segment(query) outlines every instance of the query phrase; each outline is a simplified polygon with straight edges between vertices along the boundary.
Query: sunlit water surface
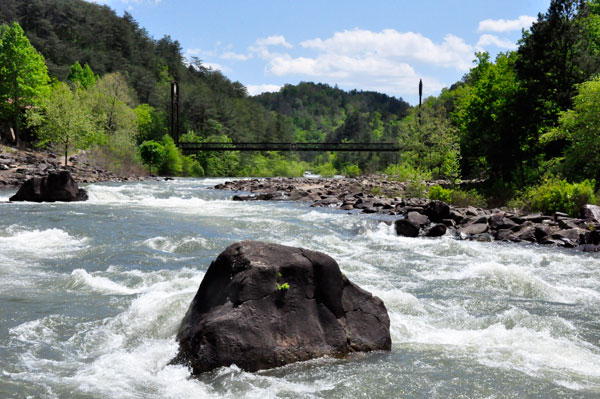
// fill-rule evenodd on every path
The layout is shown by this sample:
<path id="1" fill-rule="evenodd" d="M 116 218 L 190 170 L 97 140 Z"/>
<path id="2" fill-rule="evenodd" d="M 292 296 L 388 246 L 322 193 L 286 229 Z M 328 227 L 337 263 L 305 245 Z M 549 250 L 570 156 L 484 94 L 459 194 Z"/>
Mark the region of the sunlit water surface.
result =
<path id="1" fill-rule="evenodd" d="M 263 202 L 232 202 L 230 192 L 211 191 L 210 187 L 224 180 L 179 180 L 164 182 L 88 185 L 90 202 L 65 204 L 0 204 L 0 398 L 489 398 L 600 398 L 600 256 L 539 247 L 450 240 L 398 238 L 381 217 L 310 208 L 307 204 Z M 321 251 L 334 257 L 347 277 L 383 299 L 391 316 L 392 352 L 363 354 L 341 360 L 325 358 L 255 373 L 246 373 L 234 366 L 217 370 L 193 380 L 185 367 L 167 365 L 178 350 L 174 334 L 211 261 L 229 244 L 246 239 L 263 240 Z M 15 191 L 0 191 L 0 201 L 5 201 Z"/>

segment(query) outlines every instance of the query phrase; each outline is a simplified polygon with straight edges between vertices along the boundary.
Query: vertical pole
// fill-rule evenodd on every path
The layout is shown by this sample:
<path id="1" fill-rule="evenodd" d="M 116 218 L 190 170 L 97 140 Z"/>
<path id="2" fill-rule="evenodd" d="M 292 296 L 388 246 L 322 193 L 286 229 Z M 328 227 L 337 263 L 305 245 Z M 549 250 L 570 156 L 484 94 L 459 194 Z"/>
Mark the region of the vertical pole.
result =
<path id="1" fill-rule="evenodd" d="M 172 82 L 171 85 L 171 128 L 170 130 L 171 136 L 177 145 L 179 141 L 179 88 L 177 82 Z"/>
<path id="2" fill-rule="evenodd" d="M 174 130 L 175 122 L 175 101 L 176 87 L 176 83 L 172 81 L 171 86 L 171 99 L 170 120 L 170 134 L 173 139 L 175 139 L 175 128 Z"/>
<path id="3" fill-rule="evenodd" d="M 423 84 L 422 79 L 420 79 L 419 86 L 419 107 L 418 114 L 419 124 L 421 124 L 421 116 L 422 100 L 423 88 Z"/>

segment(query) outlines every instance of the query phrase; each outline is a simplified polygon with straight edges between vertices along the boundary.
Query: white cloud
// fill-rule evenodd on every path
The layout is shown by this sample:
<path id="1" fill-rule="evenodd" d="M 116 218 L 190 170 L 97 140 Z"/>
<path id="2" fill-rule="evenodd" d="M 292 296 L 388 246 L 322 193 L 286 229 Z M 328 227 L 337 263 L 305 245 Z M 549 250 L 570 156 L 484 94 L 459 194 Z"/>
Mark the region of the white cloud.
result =
<path id="1" fill-rule="evenodd" d="M 281 88 L 283 86 L 278 85 L 268 84 L 263 84 L 259 85 L 247 85 L 247 90 L 249 94 L 249 95 L 253 96 L 266 92 L 278 92 Z"/>
<path id="2" fill-rule="evenodd" d="M 449 34 L 445 36 L 442 43 L 435 43 L 430 39 L 418 33 L 409 32 L 403 33 L 390 28 L 379 32 L 374 32 L 367 30 L 355 29 L 335 33 L 333 37 L 323 40 L 319 38 L 302 42 L 301 46 L 330 54 L 354 56 L 369 56 L 386 59 L 397 59 L 405 61 L 415 61 L 438 66 L 455 68 L 461 72 L 470 69 L 474 48 L 459 37 Z"/>
<path id="3" fill-rule="evenodd" d="M 254 54 L 255 54 L 264 59 L 270 59 L 274 54 L 270 49 L 270 47 L 284 47 L 290 50 L 293 46 L 281 35 L 272 36 L 265 38 L 261 38 L 257 39 L 253 45 L 249 47 L 249 51 Z"/>
<path id="4" fill-rule="evenodd" d="M 420 78 L 425 78 L 425 92 L 431 95 L 445 86 L 436 79 L 423 76 L 415 71 L 415 63 L 466 71 L 470 68 L 475 48 L 454 35 L 447 35 L 441 43 L 436 43 L 420 34 L 410 32 L 403 33 L 390 29 L 379 32 L 356 29 L 335 33 L 332 37 L 325 39 L 318 38 L 304 41 L 299 45 L 306 50 L 296 56 L 286 52 L 273 53 L 264 45 L 266 41 L 257 41 L 251 50 L 267 61 L 265 71 L 267 75 L 282 77 L 298 76 L 347 88 L 355 88 L 404 95 L 415 92 Z M 314 55 L 306 54 L 316 52 Z"/>
<path id="5" fill-rule="evenodd" d="M 184 58 L 189 59 L 192 57 L 210 56 L 214 56 L 214 52 L 206 51 L 200 48 L 189 48 L 191 49 L 186 49 L 184 53 Z"/>
<path id="6" fill-rule="evenodd" d="M 409 64 L 371 56 L 358 57 L 324 54 L 314 58 L 300 57 L 294 58 L 286 54 L 273 57 L 267 66 L 267 72 L 277 76 L 301 75 L 319 81 L 332 84 L 337 84 L 343 87 L 378 91 L 388 93 L 404 94 L 414 92 L 421 77 Z M 426 93 L 433 93 L 438 91 L 445 86 L 434 78 L 427 78 Z"/>
<path id="7" fill-rule="evenodd" d="M 497 20 L 487 19 L 480 22 L 478 28 L 478 32 L 496 32 L 500 33 L 514 31 L 519 31 L 522 29 L 528 29 L 538 18 L 522 15 L 518 19 L 512 20 L 499 19 Z"/>
<path id="8" fill-rule="evenodd" d="M 231 69 L 218 63 L 202 62 L 202 66 L 206 67 L 206 68 L 214 70 L 218 70 L 222 72 L 231 72 Z"/>
<path id="9" fill-rule="evenodd" d="M 281 35 L 276 35 L 278 36 L 272 36 L 265 38 L 261 38 L 257 40 L 256 41 L 256 45 L 259 46 L 263 47 L 272 46 L 283 46 L 287 48 L 292 48 L 293 46 L 289 43 L 286 41 L 285 37 Z"/>
<path id="10" fill-rule="evenodd" d="M 219 55 L 219 58 L 227 60 L 246 61 L 251 58 L 252 58 L 252 54 L 242 54 L 229 51 Z"/>
<path id="11" fill-rule="evenodd" d="M 515 42 L 508 39 L 499 38 L 498 36 L 489 34 L 483 34 L 480 38 L 476 46 L 478 49 L 483 50 L 483 48 L 492 45 L 497 47 L 512 50 L 516 50 L 517 46 Z"/>
<path id="12" fill-rule="evenodd" d="M 151 4 L 156 5 L 162 2 L 162 0 L 85 0 L 92 3 L 107 4 L 107 5 L 119 1 L 122 3 L 127 4 Z M 132 10 L 132 6 L 128 6 L 128 10 Z"/>

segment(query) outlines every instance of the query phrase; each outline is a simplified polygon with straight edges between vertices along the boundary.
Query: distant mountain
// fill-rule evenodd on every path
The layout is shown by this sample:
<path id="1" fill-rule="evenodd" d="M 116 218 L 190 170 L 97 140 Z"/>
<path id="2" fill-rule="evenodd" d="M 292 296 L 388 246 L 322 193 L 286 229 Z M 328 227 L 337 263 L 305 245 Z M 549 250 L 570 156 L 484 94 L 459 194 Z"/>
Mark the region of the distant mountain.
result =
<path id="1" fill-rule="evenodd" d="M 258 102 L 268 109 L 284 115 L 291 119 L 296 127 L 309 132 L 313 132 L 312 139 L 322 138 L 330 134 L 344 122 L 349 115 L 355 112 L 366 114 L 379 114 L 379 118 L 385 123 L 395 119 L 401 119 L 408 115 L 410 105 L 405 101 L 380 93 L 369 91 L 360 91 L 354 90 L 347 92 L 336 87 L 332 87 L 326 84 L 307 82 L 302 82 L 297 85 L 286 85 L 277 93 L 264 93 L 254 97 Z M 314 135 L 316 131 L 319 135 Z"/>
<path id="2" fill-rule="evenodd" d="M 406 116 L 410 107 L 405 101 L 376 92 L 351 91 L 347 92 L 325 84 L 307 83 L 285 86 L 277 93 L 267 93 L 249 98 L 246 88 L 240 82 L 232 82 L 220 72 L 203 66 L 199 60 L 185 61 L 179 42 L 168 36 L 155 40 L 126 11 L 122 17 L 107 6 L 79 0 L 1 0 L 0 23 L 19 22 L 32 43 L 45 58 L 51 77 L 64 81 L 71 66 L 77 61 L 82 65 L 86 63 L 99 75 L 116 72 L 123 74 L 136 95 L 138 103 L 149 103 L 159 113 L 164 133 L 168 125 L 170 83 L 174 80 L 179 83 L 181 96 L 181 129 L 183 133 L 191 130 L 203 137 L 225 135 L 237 142 L 252 141 L 318 141 L 344 139 L 357 140 L 363 136 L 371 140 L 393 139 L 394 131 L 383 127 Z M 351 115 L 355 115 L 349 126 L 343 126 Z"/>

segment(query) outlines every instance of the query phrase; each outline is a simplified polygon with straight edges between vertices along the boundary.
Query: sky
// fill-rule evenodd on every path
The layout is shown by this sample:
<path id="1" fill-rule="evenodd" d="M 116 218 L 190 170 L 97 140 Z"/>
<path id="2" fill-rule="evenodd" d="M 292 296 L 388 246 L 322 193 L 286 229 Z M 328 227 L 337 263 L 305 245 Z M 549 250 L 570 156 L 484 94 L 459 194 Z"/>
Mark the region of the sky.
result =
<path id="1" fill-rule="evenodd" d="M 251 0 L 87 0 L 108 5 L 120 15 L 126 10 L 155 40 L 167 35 L 179 42 L 186 58 L 197 57 L 205 66 L 220 70 L 229 79 L 243 83 L 251 96 L 266 91 L 277 91 L 283 85 L 309 81 L 325 83 L 347 90 L 373 90 L 404 99 L 413 105 L 418 103 L 418 81 L 423 80 L 425 96 L 439 94 L 440 90 L 460 80 L 471 68 L 477 51 L 488 51 L 494 58 L 498 53 L 515 49 L 524 29 L 528 29 L 540 13 L 547 11 L 551 0 Z"/>

